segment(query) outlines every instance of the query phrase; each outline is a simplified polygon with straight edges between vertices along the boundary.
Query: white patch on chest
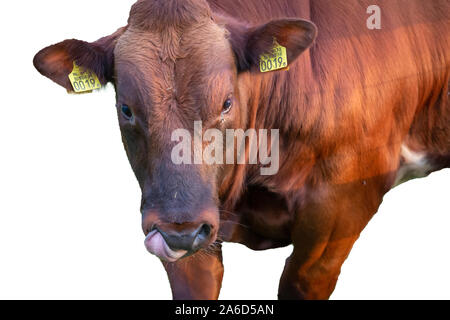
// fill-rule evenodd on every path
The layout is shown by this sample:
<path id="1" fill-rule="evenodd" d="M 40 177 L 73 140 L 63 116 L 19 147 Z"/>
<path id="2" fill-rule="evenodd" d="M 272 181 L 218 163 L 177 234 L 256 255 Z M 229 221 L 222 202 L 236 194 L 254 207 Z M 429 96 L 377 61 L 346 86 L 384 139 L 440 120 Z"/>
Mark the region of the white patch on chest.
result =
<path id="1" fill-rule="evenodd" d="M 404 143 L 401 147 L 401 165 L 398 170 L 396 180 L 394 186 L 396 186 L 411 179 L 425 177 L 430 173 L 431 167 L 427 160 L 427 155 L 423 152 L 416 152 L 412 150 L 407 146 Z"/>

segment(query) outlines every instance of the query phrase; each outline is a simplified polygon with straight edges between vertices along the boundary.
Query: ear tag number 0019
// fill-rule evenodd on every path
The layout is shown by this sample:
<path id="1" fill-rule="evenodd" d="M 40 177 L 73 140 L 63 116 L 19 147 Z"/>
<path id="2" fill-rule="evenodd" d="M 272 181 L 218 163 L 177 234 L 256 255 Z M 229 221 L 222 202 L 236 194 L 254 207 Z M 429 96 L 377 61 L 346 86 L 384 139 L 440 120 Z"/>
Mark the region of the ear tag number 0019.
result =
<path id="1" fill-rule="evenodd" d="M 96 74 L 90 70 L 80 67 L 73 61 L 73 70 L 69 75 L 69 79 L 75 92 L 78 93 L 91 92 L 96 89 L 100 89 L 102 85 L 101 84 Z"/>
<path id="2" fill-rule="evenodd" d="M 276 70 L 288 68 L 288 64 L 287 57 L 286 48 L 282 46 L 274 39 L 274 45 L 272 49 L 272 52 L 260 55 L 260 71 L 264 73 L 265 72 L 275 71 Z"/>

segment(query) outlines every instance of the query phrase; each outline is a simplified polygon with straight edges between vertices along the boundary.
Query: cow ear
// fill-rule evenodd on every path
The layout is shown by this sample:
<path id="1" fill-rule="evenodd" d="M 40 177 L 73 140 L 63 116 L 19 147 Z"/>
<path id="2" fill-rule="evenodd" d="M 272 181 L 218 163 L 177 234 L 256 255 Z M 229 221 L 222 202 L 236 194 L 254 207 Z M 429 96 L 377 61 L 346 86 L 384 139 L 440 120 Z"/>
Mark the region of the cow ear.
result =
<path id="1" fill-rule="evenodd" d="M 281 19 L 279 20 L 274 20 L 262 25 L 244 30 L 242 26 L 230 25 L 231 43 L 236 55 L 238 63 L 238 68 L 240 71 L 253 70 L 258 70 L 261 55 L 271 52 L 274 46 L 274 41 L 286 48 L 287 59 L 289 64 L 293 62 L 298 56 L 312 45 L 317 35 L 317 28 L 312 22 L 301 19 Z"/>
<path id="2" fill-rule="evenodd" d="M 74 66 L 74 62 L 80 67 L 91 70 L 98 78 L 101 84 L 104 85 L 113 79 L 114 52 L 114 48 L 118 38 L 122 35 L 126 28 L 125 27 L 118 30 L 114 33 L 91 43 L 74 39 L 67 40 L 47 47 L 38 52 L 33 59 L 33 63 L 36 69 L 43 75 L 65 88 L 70 92 L 74 91 L 71 83 L 69 79 L 69 75 L 73 70 Z"/>

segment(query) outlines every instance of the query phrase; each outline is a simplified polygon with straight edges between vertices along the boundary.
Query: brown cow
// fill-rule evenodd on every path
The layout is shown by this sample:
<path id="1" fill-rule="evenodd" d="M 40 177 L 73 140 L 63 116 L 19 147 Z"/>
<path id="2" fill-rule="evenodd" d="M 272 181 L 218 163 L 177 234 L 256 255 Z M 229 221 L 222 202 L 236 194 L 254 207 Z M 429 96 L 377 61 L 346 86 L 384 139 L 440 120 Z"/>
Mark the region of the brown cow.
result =
<path id="1" fill-rule="evenodd" d="M 67 40 L 44 49 L 35 56 L 34 64 L 40 72 L 68 90 L 74 91 L 67 75 L 72 72 L 73 62 L 94 72 L 102 84 L 112 82 L 116 89 L 118 114 L 124 145 L 142 190 L 142 216 L 147 248 L 162 259 L 169 276 L 174 299 L 216 299 L 219 294 L 223 272 L 220 242 L 225 241 L 237 242 L 258 250 L 294 245 L 293 253 L 287 260 L 279 288 L 279 299 L 328 299 L 334 288 L 342 265 L 359 234 L 377 210 L 385 193 L 398 183 L 450 166 L 450 106 L 448 97 L 450 69 L 450 2 L 446 0 L 313 0 L 141 0 L 132 7 L 127 26 L 108 36 L 92 43 L 75 40 Z M 171 133 L 181 127 L 193 133 L 195 120 L 202 120 L 203 129 L 280 129 L 280 167 L 277 175 L 260 175 L 261 164 L 251 165 L 175 165 L 171 159 Z M 260 55 L 272 51 L 274 40 L 286 48 L 289 70 L 264 73 L 259 72 Z M 381 8 L 381 29 L 369 30 L 366 25 L 368 6 L 376 4 Z"/>

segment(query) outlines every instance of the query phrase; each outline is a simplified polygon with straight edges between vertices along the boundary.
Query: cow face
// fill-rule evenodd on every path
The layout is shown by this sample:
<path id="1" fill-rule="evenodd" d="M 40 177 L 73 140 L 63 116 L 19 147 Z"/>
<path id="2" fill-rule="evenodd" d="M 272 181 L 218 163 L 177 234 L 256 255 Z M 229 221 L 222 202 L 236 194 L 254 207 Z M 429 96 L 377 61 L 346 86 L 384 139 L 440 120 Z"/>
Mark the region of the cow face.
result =
<path id="1" fill-rule="evenodd" d="M 162 259 L 168 261 L 175 261 L 210 245 L 216 241 L 219 225 L 220 187 L 225 176 L 232 171 L 232 165 L 208 164 L 202 161 L 189 164 L 173 162 L 173 150 L 177 142 L 173 138 L 173 133 L 181 128 L 194 138 L 198 134 L 195 123 L 201 123 L 201 135 L 205 130 L 214 128 L 221 132 L 231 128 L 245 128 L 248 90 L 240 81 L 242 75 L 258 72 L 259 56 L 272 50 L 274 39 L 286 48 L 288 59 L 292 63 L 299 54 L 310 46 L 317 33 L 314 25 L 304 20 L 292 19 L 279 20 L 251 28 L 238 23 L 227 17 L 213 15 L 205 1 L 174 1 L 139 1 L 132 7 L 127 27 L 121 29 L 109 36 L 92 43 L 75 40 L 67 40 L 39 51 L 34 60 L 35 67 L 44 75 L 72 92 L 72 86 L 67 77 L 73 67 L 73 62 L 96 73 L 101 83 L 113 82 L 116 90 L 118 116 L 125 149 L 142 191 L 142 204 L 141 209 L 147 249 Z M 197 152 L 204 147 L 202 142 L 190 148 L 193 160 Z"/>

